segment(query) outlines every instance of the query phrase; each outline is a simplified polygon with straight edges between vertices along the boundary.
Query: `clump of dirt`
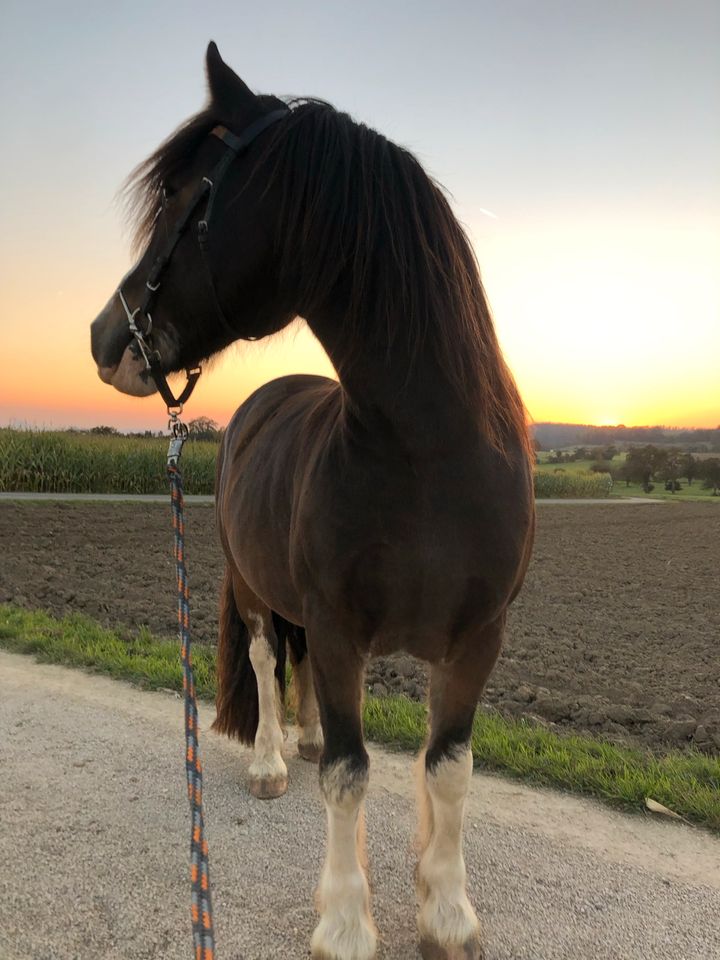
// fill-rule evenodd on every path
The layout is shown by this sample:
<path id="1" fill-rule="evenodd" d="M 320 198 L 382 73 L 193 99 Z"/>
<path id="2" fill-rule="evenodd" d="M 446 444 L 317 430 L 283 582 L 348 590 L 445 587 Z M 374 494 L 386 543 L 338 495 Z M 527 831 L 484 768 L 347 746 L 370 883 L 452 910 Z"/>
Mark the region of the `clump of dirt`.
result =
<path id="1" fill-rule="evenodd" d="M 504 652 L 485 692 L 483 707 L 564 730 L 589 732 L 613 740 L 651 746 L 695 747 L 711 753 L 720 749 L 720 653 L 716 626 L 720 619 L 720 595 L 716 585 L 720 516 L 714 504 L 628 505 L 539 506 L 537 545 L 524 588 L 510 611 Z M 169 511 L 158 503 L 0 503 L 0 539 L 3 544 L 0 599 L 59 615 L 78 610 L 131 636 L 143 624 L 159 635 L 176 633 L 174 569 Z M 186 538 L 192 593 L 193 636 L 200 642 L 213 643 L 217 634 L 218 590 L 223 564 L 211 507 L 187 507 Z M 368 668 L 367 685 L 374 694 L 401 693 L 418 700 L 426 696 L 427 674 L 424 665 L 406 655 L 375 659 Z"/>

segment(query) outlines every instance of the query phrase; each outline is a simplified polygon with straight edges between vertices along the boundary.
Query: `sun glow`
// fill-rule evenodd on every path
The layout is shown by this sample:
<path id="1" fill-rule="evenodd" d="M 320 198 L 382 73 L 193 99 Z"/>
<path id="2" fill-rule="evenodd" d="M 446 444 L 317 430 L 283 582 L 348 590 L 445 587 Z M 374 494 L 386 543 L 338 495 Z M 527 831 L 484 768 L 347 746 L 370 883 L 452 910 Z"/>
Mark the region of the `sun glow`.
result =
<path id="1" fill-rule="evenodd" d="M 588 216 L 593 228 L 572 219 L 552 227 L 503 214 L 498 220 L 478 215 L 472 233 L 502 347 L 533 419 L 558 422 L 715 427 L 720 421 L 720 386 L 715 369 L 720 350 L 720 276 L 715 267 L 720 258 L 720 240 L 710 222 L 674 223 L 627 222 L 620 237 L 615 223 L 598 213 Z M 32 248 L 7 271 L 0 289 L 3 355 L 13 358 L 0 379 L 0 424 L 10 422 L 55 426 L 109 424 L 124 429 L 161 429 L 164 425 L 162 406 L 157 399 L 138 400 L 119 394 L 99 381 L 89 351 L 89 322 L 100 309 L 124 271 L 127 257 L 112 223 L 113 246 L 98 249 L 84 236 L 67 234 L 66 250 L 51 257 L 38 275 Z M 280 335 L 262 343 L 237 345 L 207 366 L 192 401 L 192 416 L 205 415 L 225 425 L 237 406 L 262 383 L 284 374 L 306 372 L 334 376 L 329 359 L 304 323 L 299 322 Z M 41 349 L 32 349 L 26 331 L 37 331 Z"/>

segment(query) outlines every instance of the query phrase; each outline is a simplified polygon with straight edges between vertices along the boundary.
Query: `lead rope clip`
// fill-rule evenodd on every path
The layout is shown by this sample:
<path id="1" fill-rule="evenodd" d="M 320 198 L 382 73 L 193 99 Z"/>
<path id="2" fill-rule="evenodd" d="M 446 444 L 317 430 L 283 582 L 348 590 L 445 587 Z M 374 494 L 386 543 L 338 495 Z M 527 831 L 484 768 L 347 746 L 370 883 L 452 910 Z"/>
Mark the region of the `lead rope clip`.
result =
<path id="1" fill-rule="evenodd" d="M 181 405 L 179 411 L 174 411 L 169 408 L 168 411 L 170 418 L 168 422 L 168 428 L 171 433 L 168 449 L 167 458 L 167 467 L 177 467 L 182 452 L 183 446 L 189 435 L 188 426 L 179 420 L 179 413 L 183 410 Z"/>

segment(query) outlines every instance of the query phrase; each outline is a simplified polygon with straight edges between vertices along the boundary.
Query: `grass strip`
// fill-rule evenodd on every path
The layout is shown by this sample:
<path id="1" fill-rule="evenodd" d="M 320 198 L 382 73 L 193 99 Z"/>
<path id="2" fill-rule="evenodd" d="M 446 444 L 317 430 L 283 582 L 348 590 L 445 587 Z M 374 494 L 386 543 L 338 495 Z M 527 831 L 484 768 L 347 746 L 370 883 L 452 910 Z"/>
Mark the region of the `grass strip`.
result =
<path id="1" fill-rule="evenodd" d="M 561 735 L 521 720 L 507 720 L 497 714 L 479 711 L 473 728 L 472 749 L 476 767 L 500 772 L 540 785 L 553 786 L 584 794 L 626 809 L 642 810 L 646 796 L 660 802 L 691 822 L 720 832 L 720 759 L 691 751 L 657 755 L 576 735 Z M 88 668 L 150 688 L 182 689 L 182 676 L 177 643 L 154 638 L 145 628 L 130 640 L 78 613 L 59 620 L 46 614 L 0 604 L 0 646 L 17 653 L 32 654 L 42 661 Z M 368 740 L 412 751 L 420 749 L 426 736 L 426 706 L 397 695 L 385 698 L 366 697 L 363 720 Z M 193 655 L 198 695 L 207 700 L 215 696 L 215 650 L 195 645 Z"/>
<path id="2" fill-rule="evenodd" d="M 144 626 L 134 637 L 125 638 L 116 631 L 105 628 L 84 614 L 73 614 L 59 620 L 41 611 L 29 611 L 7 604 L 0 604 L 0 646 L 12 652 L 34 655 L 39 661 L 87 668 L 121 679 L 132 681 L 145 688 L 153 689 L 166 688 L 182 692 L 182 673 L 178 642 L 155 638 Z M 193 649 L 193 663 L 198 696 L 204 699 L 213 699 L 215 695 L 215 651 L 210 647 L 195 645 Z"/>

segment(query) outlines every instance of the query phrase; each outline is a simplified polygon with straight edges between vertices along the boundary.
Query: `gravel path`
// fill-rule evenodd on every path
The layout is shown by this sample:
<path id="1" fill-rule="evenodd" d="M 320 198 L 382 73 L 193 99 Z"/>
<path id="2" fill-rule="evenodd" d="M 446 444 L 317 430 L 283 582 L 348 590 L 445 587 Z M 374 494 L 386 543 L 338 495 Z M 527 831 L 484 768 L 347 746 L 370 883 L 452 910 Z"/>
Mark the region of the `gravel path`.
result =
<path id="1" fill-rule="evenodd" d="M 174 695 L 144 693 L 127 685 L 0 652 L 0 940 L 2 960 L 181 959 L 190 956 L 187 871 L 188 833 L 182 753 L 182 705 Z M 485 927 L 488 960 L 706 960 L 720 955 L 720 839 L 684 826 L 610 812 L 593 803 L 484 775 L 475 775 L 468 811 L 466 854 L 471 894 Z M 288 796 L 269 804 L 251 799 L 246 789 L 247 755 L 237 745 L 207 733 L 212 711 L 201 710 L 208 828 L 219 951 L 222 960 L 304 959 L 314 921 L 312 898 L 324 847 L 324 821 L 314 768 L 294 756 L 292 732 L 287 747 L 291 784 Z M 367 820 L 375 915 L 381 938 L 380 960 L 416 958 L 412 877 L 413 784 L 410 758 L 373 749 Z"/>

